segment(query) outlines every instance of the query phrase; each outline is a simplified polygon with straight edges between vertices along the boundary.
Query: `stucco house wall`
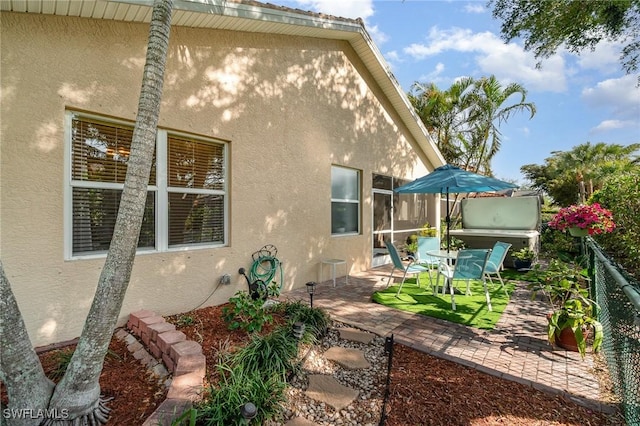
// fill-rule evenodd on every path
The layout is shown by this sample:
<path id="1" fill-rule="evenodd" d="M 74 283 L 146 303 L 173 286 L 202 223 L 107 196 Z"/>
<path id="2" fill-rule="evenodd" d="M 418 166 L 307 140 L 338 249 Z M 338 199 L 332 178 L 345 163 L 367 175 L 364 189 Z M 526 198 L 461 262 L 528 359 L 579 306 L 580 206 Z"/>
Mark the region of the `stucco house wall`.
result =
<path id="1" fill-rule="evenodd" d="M 371 264 L 372 172 L 409 179 L 424 175 L 433 167 L 348 41 L 173 26 L 159 127 L 227 141 L 229 149 L 229 238 L 227 247 L 195 249 L 138 254 L 121 315 L 121 323 L 131 311 L 145 307 L 164 315 L 187 311 L 199 306 L 225 303 L 236 291 L 246 289 L 246 282 L 237 269 L 250 266 L 251 254 L 266 244 L 275 244 L 284 267 L 284 290 L 318 279 L 319 261 L 327 256 L 347 259 L 352 272 L 366 270 Z M 105 257 L 67 259 L 64 250 L 66 205 L 63 197 L 68 180 L 65 159 L 65 113 L 70 110 L 135 121 L 148 33 L 148 24 L 45 15 L 4 12 L 0 15 L 1 58 L 0 217 L 0 255 L 35 346 L 72 339 L 80 334 Z M 331 166 L 346 166 L 361 171 L 361 231 L 358 235 L 331 237 Z M 217 286 L 222 274 L 231 274 L 231 284 Z"/>

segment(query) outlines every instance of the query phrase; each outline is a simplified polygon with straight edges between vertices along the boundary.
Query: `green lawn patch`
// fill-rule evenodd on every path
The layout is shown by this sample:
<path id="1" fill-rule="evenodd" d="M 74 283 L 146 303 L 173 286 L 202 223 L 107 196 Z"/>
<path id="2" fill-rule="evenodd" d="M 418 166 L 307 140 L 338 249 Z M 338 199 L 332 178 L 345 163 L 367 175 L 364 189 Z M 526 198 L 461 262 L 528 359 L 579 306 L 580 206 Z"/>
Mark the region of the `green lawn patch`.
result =
<path id="1" fill-rule="evenodd" d="M 471 280 L 471 290 L 474 295 L 468 296 L 461 294 L 455 294 L 456 311 L 451 310 L 451 298 L 449 294 L 442 296 L 440 286 L 438 295 L 434 296 L 431 288 L 428 283 L 428 278 L 424 277 L 421 281 L 421 288 L 417 287 L 415 278 L 407 279 L 404 284 L 400 295 L 396 297 L 399 285 L 393 285 L 386 289 L 373 294 L 372 300 L 376 303 L 404 311 L 445 320 L 481 329 L 493 329 L 508 303 L 509 299 L 504 293 L 498 281 L 494 278 L 494 285 L 488 284 L 493 311 L 489 312 L 487 308 L 483 287 L 481 281 Z M 466 286 L 466 281 L 455 281 L 455 287 L 464 293 Z M 505 282 L 508 294 L 512 294 L 515 287 L 511 282 Z"/>

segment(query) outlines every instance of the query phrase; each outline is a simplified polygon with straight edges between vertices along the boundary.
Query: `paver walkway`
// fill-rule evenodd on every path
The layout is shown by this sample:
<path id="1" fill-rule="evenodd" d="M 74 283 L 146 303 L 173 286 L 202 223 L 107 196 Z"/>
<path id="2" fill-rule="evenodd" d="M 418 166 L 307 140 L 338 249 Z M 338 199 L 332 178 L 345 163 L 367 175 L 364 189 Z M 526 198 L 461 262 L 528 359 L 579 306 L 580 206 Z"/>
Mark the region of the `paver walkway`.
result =
<path id="1" fill-rule="evenodd" d="M 563 394 L 578 403 L 595 410 L 611 412 L 613 408 L 600 400 L 599 382 L 591 372 L 594 363 L 589 355 L 583 361 L 578 353 L 550 347 L 546 335 L 546 315 L 548 308 L 544 301 L 532 300 L 525 284 L 518 285 L 508 305 L 494 330 L 481 330 L 442 320 L 404 312 L 371 302 L 370 297 L 374 292 L 385 288 L 390 267 L 379 267 L 363 273 L 349 275 L 348 285 L 343 278 L 338 280 L 338 284 L 334 289 L 332 280 L 317 284 L 313 300 L 314 306 L 324 308 L 334 319 L 385 337 L 393 334 L 395 341 L 421 351 L 471 367 L 487 373 L 555 394 Z M 297 300 L 310 300 L 305 288 L 282 293 L 281 297 Z"/>

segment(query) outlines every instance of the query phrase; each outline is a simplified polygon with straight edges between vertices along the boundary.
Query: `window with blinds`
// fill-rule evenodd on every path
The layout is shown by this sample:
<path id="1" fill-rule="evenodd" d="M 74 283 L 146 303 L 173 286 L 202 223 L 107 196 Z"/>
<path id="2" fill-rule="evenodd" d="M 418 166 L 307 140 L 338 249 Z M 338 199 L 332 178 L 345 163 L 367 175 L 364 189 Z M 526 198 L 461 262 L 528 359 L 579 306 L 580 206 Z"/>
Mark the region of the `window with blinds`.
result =
<path id="1" fill-rule="evenodd" d="M 75 116 L 72 120 L 72 180 L 85 182 L 90 181 L 97 182 L 124 183 L 133 134 L 133 127 L 112 124 L 83 117 Z M 150 179 L 150 185 L 155 185 L 155 154 Z"/>
<path id="2" fill-rule="evenodd" d="M 151 172 L 143 221 L 137 248 L 163 251 L 173 247 L 187 247 L 195 245 L 222 245 L 226 243 L 226 144 L 217 141 L 170 133 L 166 130 L 158 129 L 156 154 L 161 151 L 163 164 L 157 165 L 155 154 Z M 69 205 L 70 218 L 66 221 L 71 230 L 65 251 L 68 258 L 106 252 L 109 248 L 124 184 L 133 134 L 133 125 L 75 112 L 68 112 L 70 123 L 68 137 L 71 158 L 70 165 Z"/>
<path id="3" fill-rule="evenodd" d="M 179 246 L 187 244 L 224 243 L 224 190 L 225 184 L 224 161 L 224 145 L 191 139 L 180 138 L 168 135 L 168 201 L 169 205 L 168 214 L 168 246 Z"/>
<path id="4" fill-rule="evenodd" d="M 71 145 L 72 217 L 72 254 L 77 255 L 108 251 L 111 240 L 117 215 L 130 152 L 133 133 L 133 127 L 120 124 L 109 123 L 91 118 L 74 115 L 71 121 Z M 150 191 L 147 197 L 143 222 L 138 244 L 138 248 L 155 248 L 155 193 Z M 149 183 L 155 185 L 155 157 Z"/>

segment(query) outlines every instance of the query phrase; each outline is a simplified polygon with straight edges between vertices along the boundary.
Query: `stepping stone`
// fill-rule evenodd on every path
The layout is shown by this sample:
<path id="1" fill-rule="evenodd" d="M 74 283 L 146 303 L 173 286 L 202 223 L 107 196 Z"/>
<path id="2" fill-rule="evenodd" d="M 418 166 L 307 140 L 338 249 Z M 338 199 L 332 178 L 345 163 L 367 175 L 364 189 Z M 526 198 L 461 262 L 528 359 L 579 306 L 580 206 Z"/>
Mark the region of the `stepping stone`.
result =
<path id="1" fill-rule="evenodd" d="M 362 343 L 367 344 L 371 343 L 375 337 L 375 335 L 371 333 L 365 332 L 352 328 L 337 328 L 341 339 Z"/>
<path id="2" fill-rule="evenodd" d="M 352 370 L 369 368 L 371 365 L 365 358 L 362 350 L 339 347 L 335 346 L 328 349 L 324 354 L 326 359 L 336 362 L 346 369 Z"/>
<path id="3" fill-rule="evenodd" d="M 285 422 L 285 426 L 318 426 L 318 424 L 307 419 L 303 417 L 294 417 L 286 423 Z"/>
<path id="4" fill-rule="evenodd" d="M 335 410 L 340 410 L 346 407 L 354 401 L 359 395 L 358 391 L 342 385 L 332 375 L 309 375 L 309 387 L 304 393 L 312 399 L 331 405 Z"/>

